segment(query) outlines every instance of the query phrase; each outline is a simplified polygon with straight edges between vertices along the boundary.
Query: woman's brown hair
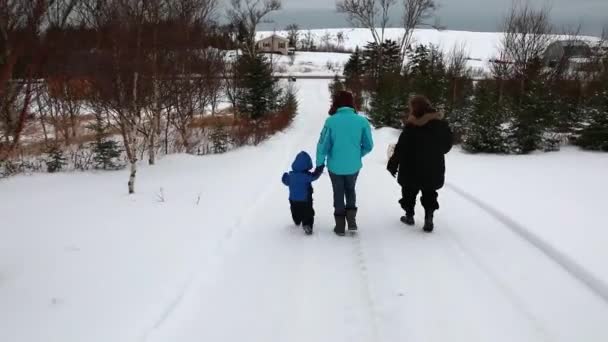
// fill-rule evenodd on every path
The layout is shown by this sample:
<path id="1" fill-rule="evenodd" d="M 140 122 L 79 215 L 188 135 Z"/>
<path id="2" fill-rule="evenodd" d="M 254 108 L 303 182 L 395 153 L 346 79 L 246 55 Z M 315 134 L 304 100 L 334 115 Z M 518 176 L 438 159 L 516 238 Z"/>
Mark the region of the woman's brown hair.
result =
<path id="1" fill-rule="evenodd" d="M 425 114 L 437 112 L 432 106 L 430 101 L 427 97 L 420 95 L 416 95 L 411 98 L 409 102 L 409 114 L 417 118 L 424 116 Z"/>
<path id="2" fill-rule="evenodd" d="M 354 97 L 352 93 L 347 91 L 338 91 L 334 96 L 332 100 L 332 105 L 329 111 L 329 115 L 334 115 L 338 109 L 344 107 L 348 107 L 352 108 L 356 110 L 355 104 Z"/>

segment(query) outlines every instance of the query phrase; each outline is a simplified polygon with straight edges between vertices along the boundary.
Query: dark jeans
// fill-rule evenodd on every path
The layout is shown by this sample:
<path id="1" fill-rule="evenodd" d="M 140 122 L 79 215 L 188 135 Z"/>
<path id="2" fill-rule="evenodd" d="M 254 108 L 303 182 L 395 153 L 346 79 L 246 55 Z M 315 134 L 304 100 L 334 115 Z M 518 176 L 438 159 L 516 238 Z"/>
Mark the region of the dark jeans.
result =
<path id="1" fill-rule="evenodd" d="M 334 208 L 335 210 L 334 214 L 338 216 L 346 216 L 346 209 L 356 209 L 356 193 L 355 189 L 358 176 L 358 173 L 351 175 L 336 175 L 330 172 L 330 177 L 332 184 L 334 199 Z"/>
<path id="2" fill-rule="evenodd" d="M 407 213 L 405 214 L 414 215 L 414 210 L 417 196 L 419 192 L 422 192 L 421 203 L 427 213 L 431 213 L 439 209 L 438 198 L 438 194 L 436 190 L 432 189 L 432 190 L 413 188 L 402 187 L 402 199 L 399 201 L 402 207 Z"/>
<path id="3" fill-rule="evenodd" d="M 295 224 L 298 225 L 302 224 L 304 226 L 308 226 L 312 227 L 314 223 L 314 219 L 315 213 L 313 206 L 313 202 L 311 201 L 301 202 L 303 201 L 290 201 L 292 217 Z"/>

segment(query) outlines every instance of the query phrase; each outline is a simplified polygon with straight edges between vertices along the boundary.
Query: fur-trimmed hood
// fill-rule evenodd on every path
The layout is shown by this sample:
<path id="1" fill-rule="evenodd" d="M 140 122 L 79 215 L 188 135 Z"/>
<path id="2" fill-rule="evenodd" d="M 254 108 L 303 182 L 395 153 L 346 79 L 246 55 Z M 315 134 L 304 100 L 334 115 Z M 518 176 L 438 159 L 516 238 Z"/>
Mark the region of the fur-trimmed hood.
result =
<path id="1" fill-rule="evenodd" d="M 418 126 L 419 127 L 424 126 L 430 122 L 434 120 L 441 120 L 444 118 L 444 114 L 440 112 L 431 112 L 433 113 L 428 113 L 423 115 L 422 117 L 418 118 L 412 115 L 409 115 L 406 121 L 406 125 L 414 126 Z"/>

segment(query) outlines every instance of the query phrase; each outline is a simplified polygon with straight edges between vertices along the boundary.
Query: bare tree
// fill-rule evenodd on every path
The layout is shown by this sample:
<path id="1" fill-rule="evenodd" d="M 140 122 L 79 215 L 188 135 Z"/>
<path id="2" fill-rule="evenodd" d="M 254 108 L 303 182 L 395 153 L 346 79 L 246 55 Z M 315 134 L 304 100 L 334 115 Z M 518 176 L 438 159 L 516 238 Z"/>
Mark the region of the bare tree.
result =
<path id="1" fill-rule="evenodd" d="M 501 41 L 501 45 L 502 51 L 507 62 L 512 63 L 512 68 L 516 78 L 526 78 L 529 72 L 529 67 L 533 61 L 541 59 L 544 52 L 553 39 L 550 35 L 552 28 L 550 21 L 550 10 L 547 6 L 539 9 L 533 8 L 527 3 L 514 2 L 512 7 L 509 13 L 504 20 L 503 28 L 504 34 Z"/>
<path id="2" fill-rule="evenodd" d="M 390 11 L 392 6 L 396 4 L 397 0 L 341 0 L 336 3 L 337 12 L 346 14 L 349 22 L 356 27 L 363 27 L 369 29 L 376 44 L 380 46 L 385 39 L 385 32 L 390 20 Z"/>
<path id="3" fill-rule="evenodd" d="M 397 4 L 397 0 L 339 0 L 336 5 L 338 12 L 346 14 L 348 19 L 352 25 L 369 29 L 375 42 L 379 47 L 385 40 L 385 30 L 390 21 L 390 16 L 393 7 Z M 437 27 L 437 25 L 432 25 L 426 21 L 432 17 L 438 6 L 435 0 L 401 0 L 402 24 L 403 29 L 405 30 L 400 42 L 400 46 L 402 53 L 402 59 L 405 60 L 405 50 L 410 46 L 414 30 L 416 27 L 425 25 Z"/>
<path id="4" fill-rule="evenodd" d="M 296 24 L 289 24 L 285 29 L 287 32 L 290 46 L 296 49 L 298 48 L 298 46 L 300 38 L 300 29 L 298 25 Z"/>
<path id="5" fill-rule="evenodd" d="M 438 24 L 431 24 L 426 21 L 433 16 L 438 7 L 438 6 L 435 0 L 403 0 L 402 26 L 405 31 L 402 37 L 400 46 L 404 59 L 405 57 L 405 50 L 411 46 L 414 31 L 416 27 L 423 26 L 431 26 L 438 29 Z"/>
<path id="6" fill-rule="evenodd" d="M 336 35 L 337 43 L 339 48 L 343 48 L 346 38 L 344 33 L 343 31 L 339 31 Z"/>
<path id="7" fill-rule="evenodd" d="M 257 27 L 267 15 L 282 8 L 281 0 L 231 0 L 231 7 L 228 11 L 228 17 L 233 25 L 244 28 L 245 32 L 244 41 L 242 45 L 243 50 L 248 54 L 253 55 L 256 51 L 256 40 L 255 36 Z"/>
<path id="8" fill-rule="evenodd" d="M 53 27 L 64 28 L 74 19 L 73 15 L 76 11 L 77 7 L 82 0 L 54 0 L 48 7 L 47 15 L 47 19 L 49 26 Z"/>
<path id="9" fill-rule="evenodd" d="M 324 51 L 328 51 L 328 53 L 331 49 L 331 44 L 333 37 L 333 35 L 328 31 L 326 31 L 321 37 L 321 41 Z"/>
<path id="10" fill-rule="evenodd" d="M 77 93 L 75 87 L 64 79 L 57 82 L 46 82 L 46 87 L 39 86 L 37 91 L 36 102 L 38 106 L 38 115 L 45 120 L 43 126 L 46 132 L 45 124 L 47 120 L 52 124 L 54 131 L 54 138 L 57 145 L 63 139 L 63 143 L 67 146 L 71 144 L 73 139 L 78 135 L 79 117 L 82 106 L 82 102 Z"/>
<path id="11" fill-rule="evenodd" d="M 9 125 L 3 125 L 3 129 L 11 130 L 2 134 L 7 137 L 11 137 L 7 148 L 0 149 L 0 160 L 6 159 L 12 153 L 19 143 L 21 135 L 29 115 L 29 109 L 34 98 L 34 85 L 35 75 L 43 68 L 48 52 L 48 47 L 40 45 L 41 31 L 45 24 L 45 18 L 50 8 L 55 6 L 57 0 L 1 0 L 0 5 L 0 59 L 2 63 L 0 67 L 0 107 L 5 118 Z M 18 61 L 27 51 L 36 51 L 32 58 L 27 61 L 24 74 L 20 76 L 21 80 L 17 83 L 13 81 L 15 68 Z M 73 7 L 69 6 L 63 8 L 59 17 L 69 17 Z"/>

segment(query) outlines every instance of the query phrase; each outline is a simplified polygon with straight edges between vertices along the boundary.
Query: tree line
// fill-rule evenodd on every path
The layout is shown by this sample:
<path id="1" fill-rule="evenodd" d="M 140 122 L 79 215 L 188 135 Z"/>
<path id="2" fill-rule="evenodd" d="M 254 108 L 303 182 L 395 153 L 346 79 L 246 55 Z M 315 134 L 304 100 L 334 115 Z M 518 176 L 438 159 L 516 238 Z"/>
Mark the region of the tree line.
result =
<path id="1" fill-rule="evenodd" d="M 224 152 L 233 146 L 259 143 L 271 134 L 286 127 L 298 108 L 294 90 L 281 84 L 273 76 L 272 67 L 264 55 L 258 53 L 255 40 L 256 27 L 266 15 L 281 8 L 280 0 L 232 0 L 225 16 L 229 19 L 227 24 L 220 24 L 220 2 L 215 0 L 5 0 L 0 3 L 0 171 L 8 174 L 32 167 L 28 153 L 45 152 L 44 164 L 49 172 L 59 171 L 71 162 L 75 168 L 115 169 L 129 166 L 128 193 L 134 193 L 138 161 L 145 158 L 151 166 L 156 163 L 158 155 L 179 152 L 199 154 Z M 39 129 L 43 141 L 33 145 L 30 132 Z"/>
<path id="2" fill-rule="evenodd" d="M 465 151 L 476 153 L 496 153 L 525 154 L 537 150 L 554 151 L 567 140 L 586 149 L 608 151 L 608 61 L 607 36 L 594 42 L 586 42 L 594 53 L 587 55 L 582 64 L 573 69 L 567 53 L 549 65 L 542 57 L 553 40 L 549 8 L 535 8 L 525 3 L 515 3 L 503 23 L 503 34 L 498 55 L 490 61 L 490 73 L 480 75 L 467 66 L 468 56 L 465 46 L 457 46 L 447 53 L 434 46 L 414 45 L 412 37 L 414 28 L 426 25 L 438 25 L 429 23 L 437 6 L 433 0 L 405 0 L 400 4 L 390 0 L 347 0 L 338 3 L 338 10 L 345 12 L 354 25 L 370 29 L 374 40 L 365 47 L 354 52 L 343 70 L 343 81 L 336 78 L 329 90 L 348 89 L 354 93 L 359 106 L 367 112 L 376 127 L 401 127 L 410 95 L 425 94 L 439 110 L 444 111 Z M 402 39 L 396 41 L 386 40 L 383 34 L 390 12 L 398 9 L 402 10 L 404 33 Z M 574 46 L 584 41 L 575 31 L 567 34 L 567 44 Z"/>

